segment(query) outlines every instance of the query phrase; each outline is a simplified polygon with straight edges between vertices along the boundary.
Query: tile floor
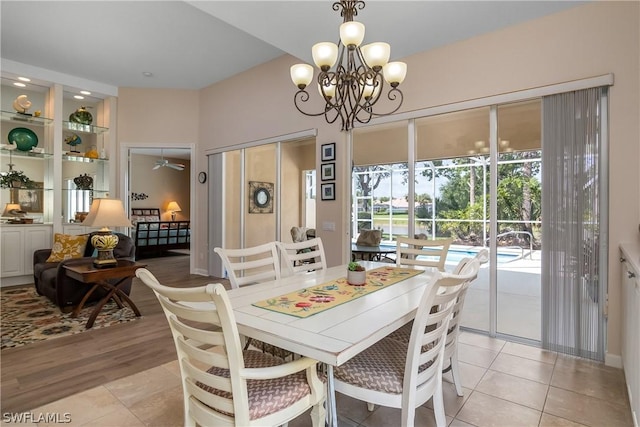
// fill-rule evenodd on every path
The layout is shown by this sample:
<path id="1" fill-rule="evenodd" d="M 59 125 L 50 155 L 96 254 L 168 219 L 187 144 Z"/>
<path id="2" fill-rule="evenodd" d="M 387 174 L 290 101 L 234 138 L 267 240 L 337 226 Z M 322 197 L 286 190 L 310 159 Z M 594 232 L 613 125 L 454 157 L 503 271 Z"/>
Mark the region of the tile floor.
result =
<path id="1" fill-rule="evenodd" d="M 448 425 L 453 427 L 468 426 L 593 426 L 603 427 L 633 426 L 622 370 L 584 360 L 559 355 L 536 348 L 465 332 L 460 335 L 459 351 L 465 396 L 457 397 L 449 374 L 445 374 L 445 405 Z M 49 413 L 69 413 L 74 426 L 112 427 L 127 426 L 181 426 L 183 412 L 179 368 L 174 361 L 34 409 L 30 411 L 33 416 Z M 340 426 L 350 427 L 399 426 L 400 410 L 379 407 L 373 412 L 367 412 L 366 404 L 338 394 L 337 399 Z M 435 422 L 430 401 L 416 412 L 416 426 L 434 426 Z M 311 426 L 311 419 L 304 414 L 288 424 L 291 427 Z M 48 425 L 40 423 L 26 425 Z"/>

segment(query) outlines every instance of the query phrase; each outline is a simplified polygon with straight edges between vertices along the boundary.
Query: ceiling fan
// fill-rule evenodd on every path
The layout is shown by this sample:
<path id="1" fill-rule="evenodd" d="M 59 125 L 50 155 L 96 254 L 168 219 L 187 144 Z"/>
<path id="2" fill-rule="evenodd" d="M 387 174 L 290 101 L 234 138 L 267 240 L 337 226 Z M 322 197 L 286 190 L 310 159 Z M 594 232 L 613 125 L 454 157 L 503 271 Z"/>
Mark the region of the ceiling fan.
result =
<path id="1" fill-rule="evenodd" d="M 162 167 L 168 167 L 175 170 L 182 171 L 184 170 L 185 166 L 184 164 L 176 163 L 171 163 L 166 159 L 165 159 L 163 155 L 163 151 L 161 148 L 161 159 L 157 160 L 155 165 L 152 170 L 156 170 Z"/>

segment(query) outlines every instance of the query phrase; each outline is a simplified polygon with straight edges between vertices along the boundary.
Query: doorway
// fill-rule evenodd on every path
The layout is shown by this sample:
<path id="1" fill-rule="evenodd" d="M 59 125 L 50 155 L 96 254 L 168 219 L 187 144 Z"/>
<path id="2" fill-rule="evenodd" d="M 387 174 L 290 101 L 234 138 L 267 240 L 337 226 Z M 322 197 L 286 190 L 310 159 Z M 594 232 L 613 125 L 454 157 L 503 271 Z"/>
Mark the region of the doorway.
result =
<path id="1" fill-rule="evenodd" d="M 194 207 L 194 189 L 195 165 L 192 159 L 194 144 L 132 144 L 122 143 L 120 150 L 120 163 L 123 169 L 120 175 L 119 188 L 127 211 L 131 213 L 131 208 L 156 208 L 160 210 L 160 219 L 169 221 L 174 213 L 176 220 L 191 220 L 191 236 L 197 235 Z M 190 272 L 194 273 L 194 240 L 192 237 L 190 252 Z M 175 211 L 167 209 L 172 201 L 176 201 L 181 210 Z M 176 167 L 183 164 L 184 168 Z"/>

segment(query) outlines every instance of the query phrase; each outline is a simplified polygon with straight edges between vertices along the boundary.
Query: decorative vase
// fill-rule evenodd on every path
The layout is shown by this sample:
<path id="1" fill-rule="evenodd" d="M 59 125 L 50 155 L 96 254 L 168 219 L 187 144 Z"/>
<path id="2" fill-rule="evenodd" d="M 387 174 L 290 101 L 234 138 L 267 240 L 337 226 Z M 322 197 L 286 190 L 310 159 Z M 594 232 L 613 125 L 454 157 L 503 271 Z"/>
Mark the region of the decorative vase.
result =
<path id="1" fill-rule="evenodd" d="M 90 150 L 85 153 L 85 156 L 86 158 L 97 159 L 99 158 L 99 153 L 98 155 L 97 147 L 94 145 L 95 146 L 91 146 Z"/>
<path id="2" fill-rule="evenodd" d="M 92 123 L 93 119 L 91 113 L 86 110 L 86 107 L 82 106 L 74 112 L 69 116 L 69 121 L 71 122 L 89 125 Z"/>
<path id="3" fill-rule="evenodd" d="M 79 190 L 88 190 L 92 189 L 93 183 L 93 178 L 89 176 L 87 175 L 89 174 L 84 174 L 77 177 L 75 177 L 73 181 Z"/>
<path id="4" fill-rule="evenodd" d="M 347 280 L 348 284 L 355 286 L 362 286 L 366 284 L 366 270 L 359 271 L 355 271 L 347 270 Z"/>

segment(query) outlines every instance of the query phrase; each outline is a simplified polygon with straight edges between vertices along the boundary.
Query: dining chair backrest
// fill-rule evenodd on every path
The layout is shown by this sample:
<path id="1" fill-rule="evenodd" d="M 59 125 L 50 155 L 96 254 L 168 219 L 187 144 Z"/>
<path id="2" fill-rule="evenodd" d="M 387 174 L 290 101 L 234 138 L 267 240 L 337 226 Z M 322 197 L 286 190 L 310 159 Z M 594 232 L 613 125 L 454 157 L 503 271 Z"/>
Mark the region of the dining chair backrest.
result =
<path id="1" fill-rule="evenodd" d="M 162 307 L 171 329 L 177 353 L 183 389 L 184 426 L 207 425 L 226 426 L 281 425 L 296 417 L 307 409 L 313 407 L 314 425 L 320 425 L 324 416 L 322 405 L 325 396 L 324 385 L 317 375 L 317 362 L 305 357 L 289 363 L 253 350 L 243 352 L 233 310 L 225 288 L 220 283 L 190 288 L 175 288 L 162 285 L 149 270 L 143 268 L 136 271 L 136 276 L 155 293 Z M 298 393 L 297 397 L 289 400 L 281 398 L 289 393 Z"/>
<path id="2" fill-rule="evenodd" d="M 351 397 L 366 401 L 371 409 L 374 404 L 391 407 L 401 408 L 401 421 L 397 425 L 414 426 L 415 409 L 432 398 L 437 425 L 442 426 L 446 425 L 442 392 L 442 371 L 446 338 L 452 311 L 460 291 L 468 281 L 473 280 L 477 274 L 478 261 L 472 259 L 461 275 L 453 275 L 437 271 L 432 273 L 421 297 L 411 329 L 408 341 L 401 342 L 387 337 L 383 339 L 335 370 L 335 386 L 336 390 Z"/>
<path id="3" fill-rule="evenodd" d="M 477 276 L 479 265 L 478 261 L 472 260 L 459 275 L 441 274 L 432 288 L 425 292 L 415 317 L 408 346 L 407 360 L 404 375 L 403 400 L 408 403 L 402 407 L 402 425 L 414 425 L 415 408 L 421 404 L 426 395 L 434 396 L 434 405 L 437 425 L 446 425 L 442 392 L 442 372 L 445 359 L 445 350 L 447 333 L 450 327 L 451 316 L 460 292 Z"/>
<path id="4" fill-rule="evenodd" d="M 221 258 L 231 284 L 231 288 L 238 288 L 241 286 L 279 279 L 281 278 L 280 261 L 278 255 L 278 250 L 275 242 L 271 242 L 261 245 L 239 249 L 229 249 L 218 247 L 213 249 Z"/>
<path id="5" fill-rule="evenodd" d="M 318 270 L 325 270 L 327 266 L 322 240 L 318 237 L 300 242 L 289 243 L 281 242 L 276 242 L 280 250 L 281 258 L 286 270 L 286 275 L 301 273 Z"/>
<path id="6" fill-rule="evenodd" d="M 429 240 L 404 237 L 398 237 L 396 241 L 396 266 L 415 266 L 434 267 L 441 271 L 445 271 L 445 263 L 448 252 L 453 239 L 441 239 Z"/>

